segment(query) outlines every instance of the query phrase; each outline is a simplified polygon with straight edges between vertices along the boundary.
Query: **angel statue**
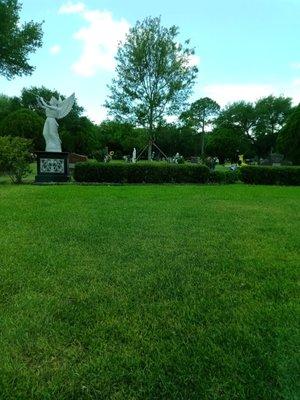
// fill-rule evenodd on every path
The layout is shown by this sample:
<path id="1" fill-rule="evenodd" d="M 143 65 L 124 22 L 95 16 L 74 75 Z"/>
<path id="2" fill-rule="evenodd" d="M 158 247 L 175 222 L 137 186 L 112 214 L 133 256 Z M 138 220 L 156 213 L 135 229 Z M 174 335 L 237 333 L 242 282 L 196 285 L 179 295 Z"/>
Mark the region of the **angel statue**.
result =
<path id="1" fill-rule="evenodd" d="M 61 146 L 61 142 L 60 138 L 58 134 L 58 128 L 59 124 L 57 123 L 56 119 L 61 119 L 67 115 L 71 110 L 73 106 L 75 99 L 75 95 L 74 92 L 71 96 L 63 100 L 59 97 L 58 99 L 52 97 L 48 105 L 42 97 L 37 97 L 37 101 L 39 106 L 45 109 L 45 112 L 47 117 L 44 126 L 43 131 L 43 135 L 45 139 L 46 143 L 46 147 L 45 151 L 50 152 L 62 152 Z"/>

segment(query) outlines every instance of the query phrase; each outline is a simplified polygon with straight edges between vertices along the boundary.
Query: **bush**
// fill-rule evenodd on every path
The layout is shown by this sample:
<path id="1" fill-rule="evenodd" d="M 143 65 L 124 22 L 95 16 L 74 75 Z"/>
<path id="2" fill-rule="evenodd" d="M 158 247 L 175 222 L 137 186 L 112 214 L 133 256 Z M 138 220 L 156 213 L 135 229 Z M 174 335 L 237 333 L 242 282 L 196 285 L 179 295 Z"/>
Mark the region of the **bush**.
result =
<path id="1" fill-rule="evenodd" d="M 30 152 L 32 144 L 32 141 L 27 139 L 16 137 L 4 136 L 6 137 L 0 137 L 0 173 L 9 175 L 11 179 L 14 183 L 21 183 L 23 178 L 30 172 L 30 168 L 31 156 Z"/>
<path id="2" fill-rule="evenodd" d="M 255 184 L 278 185 L 300 185 L 300 167 L 296 167 L 282 166 L 278 167 L 258 166 L 242 166 L 240 169 L 240 177 L 243 182 L 249 184 Z"/>
<path id="3" fill-rule="evenodd" d="M 209 182 L 214 183 L 224 184 L 229 184 L 237 182 L 239 179 L 239 171 L 218 171 L 214 170 L 216 171 L 210 171 L 209 180 Z"/>
<path id="4" fill-rule="evenodd" d="M 111 164 L 91 162 L 86 162 L 84 163 L 78 163 L 75 165 L 74 178 L 77 182 L 95 182 L 118 183 L 207 183 L 209 176 L 209 170 L 206 166 L 200 165 L 193 165 L 183 164 L 179 165 L 175 164 L 156 164 L 155 162 L 149 163 L 139 163 L 133 164 L 129 163 L 119 164 Z"/>

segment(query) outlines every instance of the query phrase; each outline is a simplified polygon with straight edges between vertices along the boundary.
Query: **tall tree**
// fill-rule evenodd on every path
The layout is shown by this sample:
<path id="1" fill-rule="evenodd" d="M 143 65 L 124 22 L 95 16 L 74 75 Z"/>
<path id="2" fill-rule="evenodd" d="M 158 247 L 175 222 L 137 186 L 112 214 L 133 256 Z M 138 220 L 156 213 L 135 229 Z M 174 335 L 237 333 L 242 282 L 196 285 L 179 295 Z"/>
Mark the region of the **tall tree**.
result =
<path id="1" fill-rule="evenodd" d="M 14 76 L 29 75 L 33 72 L 34 67 L 29 64 L 28 60 L 29 54 L 33 52 L 42 45 L 42 30 L 41 23 L 27 22 L 21 25 L 19 15 L 21 5 L 18 0 L 0 0 L 0 74 L 9 79 L 13 78 Z"/>
<path id="2" fill-rule="evenodd" d="M 300 166 L 300 104 L 289 117 L 285 125 L 279 132 L 277 140 L 277 146 L 278 150 L 284 154 L 286 158 L 293 162 L 293 163 Z"/>
<path id="3" fill-rule="evenodd" d="M 257 101 L 255 108 L 257 116 L 257 122 L 254 131 L 256 142 L 257 153 L 261 157 L 267 156 L 275 147 L 279 131 L 282 129 L 292 111 L 292 99 L 287 97 L 279 96 L 280 97 L 268 96 Z"/>
<path id="4" fill-rule="evenodd" d="M 204 140 L 207 126 L 211 125 L 214 121 L 218 114 L 220 110 L 219 104 L 215 101 L 207 97 L 198 100 L 192 103 L 189 109 L 181 114 L 180 119 L 188 126 L 194 129 L 201 134 L 201 156 L 204 157 Z"/>
<path id="5" fill-rule="evenodd" d="M 117 77 L 113 80 L 110 86 L 110 95 L 105 104 L 111 114 L 118 120 L 131 123 L 146 128 L 149 134 L 148 159 L 151 159 L 152 145 L 155 135 L 155 130 L 163 121 L 165 116 L 179 114 L 184 106 L 186 100 L 190 94 L 197 75 L 197 67 L 191 65 L 191 57 L 194 53 L 193 49 L 189 47 L 189 40 L 179 45 L 177 37 L 179 32 L 176 26 L 166 28 L 162 26 L 160 18 L 149 17 L 142 21 L 138 21 L 130 30 L 123 45 L 119 46 L 116 58 L 117 63 L 116 72 Z"/>

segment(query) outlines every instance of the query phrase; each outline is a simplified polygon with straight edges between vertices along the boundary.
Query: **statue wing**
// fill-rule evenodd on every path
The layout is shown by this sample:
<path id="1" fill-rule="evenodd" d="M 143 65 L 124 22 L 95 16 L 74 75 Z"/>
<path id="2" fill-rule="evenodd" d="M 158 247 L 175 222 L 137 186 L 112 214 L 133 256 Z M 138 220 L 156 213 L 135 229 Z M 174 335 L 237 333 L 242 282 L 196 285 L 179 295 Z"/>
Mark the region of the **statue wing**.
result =
<path id="1" fill-rule="evenodd" d="M 61 102 L 58 108 L 58 114 L 57 118 L 60 119 L 66 116 L 71 110 L 74 104 L 75 100 L 75 94 L 73 93 L 72 95 Z"/>

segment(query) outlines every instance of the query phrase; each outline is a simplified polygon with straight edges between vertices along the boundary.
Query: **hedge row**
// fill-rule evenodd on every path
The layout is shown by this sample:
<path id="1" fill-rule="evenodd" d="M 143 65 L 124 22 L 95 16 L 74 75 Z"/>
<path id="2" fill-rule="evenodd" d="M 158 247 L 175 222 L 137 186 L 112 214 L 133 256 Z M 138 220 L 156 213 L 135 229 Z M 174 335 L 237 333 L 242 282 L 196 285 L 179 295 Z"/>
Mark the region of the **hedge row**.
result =
<path id="1" fill-rule="evenodd" d="M 209 168 L 203 165 L 179 164 L 181 165 L 173 164 L 139 163 L 135 164 L 117 164 L 94 162 L 75 163 L 74 178 L 77 182 L 133 183 L 206 183 L 209 179 Z"/>
<path id="2" fill-rule="evenodd" d="M 242 166 L 240 169 L 240 178 L 244 183 L 251 184 L 279 185 L 300 185 L 300 167 L 278 166 L 280 167 L 256 166 Z"/>
<path id="3" fill-rule="evenodd" d="M 161 164 L 153 163 L 121 164 L 105 163 L 90 161 L 92 162 L 75 163 L 74 178 L 77 182 L 117 183 L 218 183 L 234 183 L 239 179 L 243 182 L 249 184 L 284 185 L 300 185 L 300 167 L 279 167 L 257 166 L 242 166 L 239 171 L 210 171 L 205 165 L 185 164 Z"/>

